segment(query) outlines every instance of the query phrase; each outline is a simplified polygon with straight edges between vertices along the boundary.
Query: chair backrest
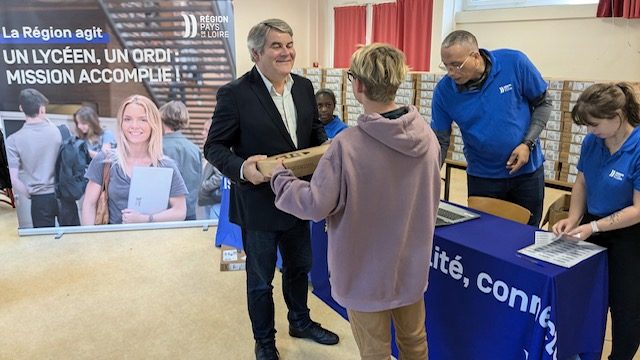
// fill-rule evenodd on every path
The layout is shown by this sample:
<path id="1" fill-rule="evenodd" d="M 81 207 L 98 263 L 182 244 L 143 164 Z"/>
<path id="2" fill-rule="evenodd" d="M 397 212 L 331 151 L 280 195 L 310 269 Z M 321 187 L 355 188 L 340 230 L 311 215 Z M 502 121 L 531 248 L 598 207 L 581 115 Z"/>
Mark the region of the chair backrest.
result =
<path id="1" fill-rule="evenodd" d="M 468 207 L 485 212 L 493 215 L 511 220 L 523 224 L 527 224 L 532 214 L 529 210 L 519 205 L 503 200 L 493 198 L 477 196 L 468 196 Z"/>

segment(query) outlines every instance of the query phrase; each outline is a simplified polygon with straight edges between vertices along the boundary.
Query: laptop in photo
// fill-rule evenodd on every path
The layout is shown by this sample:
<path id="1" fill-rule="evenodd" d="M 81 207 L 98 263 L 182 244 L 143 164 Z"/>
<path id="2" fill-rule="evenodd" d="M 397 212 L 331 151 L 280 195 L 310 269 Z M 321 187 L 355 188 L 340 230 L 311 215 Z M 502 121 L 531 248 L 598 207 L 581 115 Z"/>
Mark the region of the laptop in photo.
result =
<path id="1" fill-rule="evenodd" d="M 441 226 L 454 224 L 481 217 L 476 213 L 472 212 L 460 207 L 441 201 L 440 200 L 436 222 L 436 226 Z"/>
<path id="2" fill-rule="evenodd" d="M 167 209 L 172 179 L 174 170 L 172 168 L 154 167 L 134 167 L 131 179 L 128 201 L 128 208 L 132 209 L 144 214 L 153 214 Z"/>

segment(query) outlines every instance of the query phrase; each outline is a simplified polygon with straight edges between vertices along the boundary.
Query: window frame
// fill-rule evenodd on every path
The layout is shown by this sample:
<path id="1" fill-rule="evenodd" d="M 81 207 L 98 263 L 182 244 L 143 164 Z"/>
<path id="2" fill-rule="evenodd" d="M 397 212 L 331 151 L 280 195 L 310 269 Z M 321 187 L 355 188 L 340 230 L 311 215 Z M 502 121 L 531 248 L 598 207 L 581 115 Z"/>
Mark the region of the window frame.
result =
<path id="1" fill-rule="evenodd" d="M 570 5 L 578 5 L 597 4 L 599 0 L 462 0 L 462 11 L 485 10 L 497 9 L 516 8 L 538 6 Z"/>

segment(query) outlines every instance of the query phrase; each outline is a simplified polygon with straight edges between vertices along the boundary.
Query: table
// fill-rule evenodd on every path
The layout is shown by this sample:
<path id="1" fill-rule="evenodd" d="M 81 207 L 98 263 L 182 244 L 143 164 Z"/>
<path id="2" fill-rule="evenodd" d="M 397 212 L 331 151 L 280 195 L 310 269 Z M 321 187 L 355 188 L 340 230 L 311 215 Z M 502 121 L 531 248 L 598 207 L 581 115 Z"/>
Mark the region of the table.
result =
<path id="1" fill-rule="evenodd" d="M 448 159 L 446 159 L 445 162 L 444 193 L 443 197 L 447 202 L 449 199 L 450 190 L 451 172 L 452 169 L 466 170 L 467 166 L 465 162 Z M 556 180 L 549 179 L 545 179 L 545 186 L 556 189 L 565 191 L 570 192 L 572 191 L 572 184 L 567 182 Z"/>
<path id="2" fill-rule="evenodd" d="M 599 360 L 604 338 L 607 310 L 607 267 L 606 252 L 599 253 L 569 269 L 537 261 L 517 254 L 517 250 L 533 242 L 535 228 L 483 213 L 480 218 L 459 224 L 436 228 L 428 289 L 425 295 L 430 360 L 509 359 L 566 359 L 579 353 L 582 360 L 590 359 Z M 331 298 L 326 261 L 326 234 L 322 223 L 312 225 L 313 266 L 311 276 L 315 294 L 346 318 L 346 311 Z"/>

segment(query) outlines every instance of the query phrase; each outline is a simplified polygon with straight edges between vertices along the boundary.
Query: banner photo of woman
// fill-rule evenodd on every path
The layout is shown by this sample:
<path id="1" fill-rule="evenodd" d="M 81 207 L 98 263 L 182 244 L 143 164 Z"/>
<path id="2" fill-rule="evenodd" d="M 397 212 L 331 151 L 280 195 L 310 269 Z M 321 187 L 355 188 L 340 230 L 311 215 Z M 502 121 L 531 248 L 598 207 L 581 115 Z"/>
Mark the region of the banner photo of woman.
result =
<path id="1" fill-rule="evenodd" d="M 216 173 L 202 156 L 203 132 L 214 111 L 217 89 L 236 78 L 233 0 L 192 3 L 188 1 L 88 1 L 76 2 L 40 0 L 27 2 L 10 0 L 0 3 L 0 123 L 10 178 L 18 215 L 18 231 L 22 236 L 34 233 L 121 230 L 126 226 L 142 228 L 198 226 L 217 223 L 218 206 L 210 201 L 203 205 L 202 198 L 220 200 L 222 181 L 210 178 Z M 106 228 L 95 214 L 104 176 L 109 177 L 106 191 L 109 215 Z"/>

